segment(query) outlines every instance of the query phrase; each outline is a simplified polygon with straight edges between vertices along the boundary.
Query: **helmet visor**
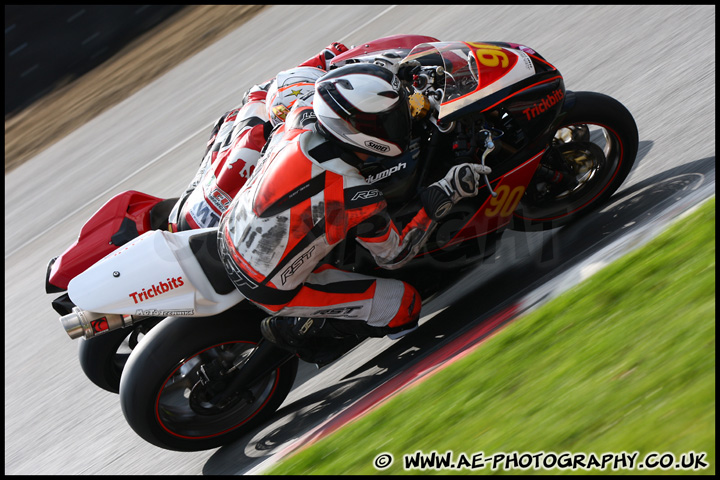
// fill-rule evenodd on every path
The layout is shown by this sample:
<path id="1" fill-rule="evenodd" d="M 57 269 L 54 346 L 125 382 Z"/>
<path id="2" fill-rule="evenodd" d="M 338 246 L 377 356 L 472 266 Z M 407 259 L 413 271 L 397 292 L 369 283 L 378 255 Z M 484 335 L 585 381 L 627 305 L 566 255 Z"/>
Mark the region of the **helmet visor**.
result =
<path id="1" fill-rule="evenodd" d="M 373 113 L 362 112 L 347 101 L 331 82 L 318 87 L 317 93 L 332 111 L 336 112 L 337 118 L 325 116 L 321 121 L 327 129 L 363 150 L 376 155 L 395 156 L 404 152 L 409 143 L 411 135 L 411 116 L 406 92 L 401 88 L 399 92 L 391 91 L 386 93 L 398 96 L 398 102 L 385 112 Z"/>

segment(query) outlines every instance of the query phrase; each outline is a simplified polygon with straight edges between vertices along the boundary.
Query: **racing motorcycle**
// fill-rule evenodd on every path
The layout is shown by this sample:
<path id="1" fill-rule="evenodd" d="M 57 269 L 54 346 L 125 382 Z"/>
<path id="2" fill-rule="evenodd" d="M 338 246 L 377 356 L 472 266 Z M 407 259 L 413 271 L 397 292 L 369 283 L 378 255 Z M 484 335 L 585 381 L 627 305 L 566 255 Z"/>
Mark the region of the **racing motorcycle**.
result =
<path id="1" fill-rule="evenodd" d="M 367 160 L 362 171 L 368 182 L 383 192 L 394 220 L 402 227 L 420 207 L 419 192 L 458 163 L 477 162 L 492 167 L 477 195 L 456 205 L 441 221 L 417 257 L 401 270 L 379 270 L 368 253 L 353 242 L 344 242 L 324 261 L 347 270 L 402 279 L 416 287 L 425 300 L 441 289 L 435 270 L 459 272 L 490 255 L 505 229 L 528 231 L 560 227 L 594 211 L 616 191 L 632 169 L 638 146 L 638 131 L 633 117 L 619 101 L 600 93 L 566 91 L 561 73 L 538 53 L 527 46 L 503 42 L 440 42 L 430 37 L 393 36 L 358 46 L 332 59 L 335 66 L 363 60 L 378 63 L 396 72 L 408 90 L 414 127 L 411 148 L 399 158 Z M 175 199 L 162 199 L 131 190 L 112 198 L 84 225 L 76 242 L 48 265 L 46 288 L 48 293 L 67 292 L 52 302 L 69 337 L 81 339 L 80 362 L 87 376 L 101 388 L 118 393 L 126 421 L 145 440 L 168 450 L 190 451 L 214 448 L 231 442 L 271 417 L 291 390 L 298 367 L 298 357 L 262 339 L 259 322 L 268 315 L 246 301 L 230 281 L 218 256 L 217 228 L 169 232 L 161 228 Z M 349 350 L 362 339 L 348 343 Z"/>

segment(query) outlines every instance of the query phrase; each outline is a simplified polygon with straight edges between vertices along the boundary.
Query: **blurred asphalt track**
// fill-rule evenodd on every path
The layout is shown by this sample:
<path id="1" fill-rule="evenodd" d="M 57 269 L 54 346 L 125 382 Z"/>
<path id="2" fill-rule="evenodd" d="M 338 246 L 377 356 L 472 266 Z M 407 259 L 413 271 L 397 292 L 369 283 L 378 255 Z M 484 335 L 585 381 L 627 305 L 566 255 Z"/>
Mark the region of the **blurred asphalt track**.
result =
<path id="1" fill-rule="evenodd" d="M 246 472 L 372 390 L 516 301 L 542 300 L 605 260 L 609 249 L 623 251 L 627 233 L 635 244 L 692 205 L 714 193 L 715 155 L 715 6 L 356 6 L 280 6 L 265 9 L 256 18 L 5 176 L 5 473 L 31 475 L 58 474 L 136 475 L 155 474 L 237 474 Z M 567 89 L 607 93 L 624 103 L 636 118 L 641 136 L 637 167 L 607 207 L 594 216 L 568 228 L 528 236 L 509 231 L 495 257 L 427 305 L 421 330 L 399 341 L 371 340 L 320 372 L 305 364 L 287 401 L 273 420 L 233 445 L 205 452 L 181 453 L 161 450 L 143 441 L 126 425 L 116 396 L 99 390 L 83 376 L 76 357 L 77 343 L 66 337 L 44 291 L 46 262 L 74 241 L 83 222 L 112 195 L 131 188 L 161 197 L 178 196 L 195 173 L 211 122 L 239 101 L 246 88 L 312 55 L 333 40 L 355 45 L 378 37 L 403 33 L 431 35 L 443 40 L 493 40 L 523 43 L 536 49 L 563 73 Z"/>

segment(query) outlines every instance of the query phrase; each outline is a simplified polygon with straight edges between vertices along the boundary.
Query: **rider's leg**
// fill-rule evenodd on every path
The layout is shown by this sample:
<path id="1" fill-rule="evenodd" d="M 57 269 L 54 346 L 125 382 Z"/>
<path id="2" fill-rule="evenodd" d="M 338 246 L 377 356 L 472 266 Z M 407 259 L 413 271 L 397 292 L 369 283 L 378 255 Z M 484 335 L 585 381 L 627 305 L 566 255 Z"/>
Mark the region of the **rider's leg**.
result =
<path id="1" fill-rule="evenodd" d="M 262 323 L 263 334 L 270 340 L 287 349 L 298 350 L 311 344 L 317 346 L 319 342 L 329 346 L 334 344 L 327 339 L 381 337 L 387 335 L 397 337 L 416 328 L 422 302 L 418 293 L 410 284 L 393 279 L 382 279 L 344 271 L 328 266 L 323 266 L 311 274 L 299 292 L 289 303 L 279 306 L 262 305 L 275 315 Z"/>

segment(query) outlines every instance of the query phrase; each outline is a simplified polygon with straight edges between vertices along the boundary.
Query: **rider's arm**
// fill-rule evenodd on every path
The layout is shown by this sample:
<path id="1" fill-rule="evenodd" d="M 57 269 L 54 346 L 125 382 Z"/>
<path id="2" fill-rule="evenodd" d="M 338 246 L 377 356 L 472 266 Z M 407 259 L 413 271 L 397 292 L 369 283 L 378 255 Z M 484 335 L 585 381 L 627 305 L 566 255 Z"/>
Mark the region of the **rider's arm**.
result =
<path id="1" fill-rule="evenodd" d="M 430 185 L 421 195 L 423 207 L 400 233 L 388 213 L 385 200 L 379 200 L 375 203 L 376 211 L 363 222 L 362 226 L 369 226 L 369 233 L 360 232 L 356 240 L 371 252 L 379 266 L 386 269 L 397 269 L 415 257 L 426 241 L 440 218 L 447 214 L 452 206 L 462 199 L 477 196 L 480 175 L 492 173 L 490 168 L 480 165 L 466 163 L 453 167 L 443 179 Z M 372 190 L 379 199 L 383 196 L 379 190 Z"/>
<path id="2" fill-rule="evenodd" d="M 199 169 L 194 177 L 171 211 L 168 222 L 171 231 L 176 231 L 179 217 L 185 202 L 205 176 L 208 170 L 214 163 L 221 148 L 226 146 L 232 132 L 237 129 L 242 129 L 235 132 L 235 138 L 241 130 L 250 129 L 259 124 L 269 124 L 266 117 L 265 108 L 265 99 L 267 95 L 267 89 L 270 82 L 268 81 L 254 86 L 246 92 L 240 106 L 227 112 L 217 120 L 213 128 Z M 269 129 L 265 132 L 261 129 L 266 137 Z"/>
<path id="3" fill-rule="evenodd" d="M 201 181 L 208 169 L 212 164 L 212 160 L 213 156 L 208 147 L 208 150 L 201 164 L 201 165 L 193 179 L 173 207 L 168 218 L 169 231 L 174 232 L 178 231 L 178 225 L 180 213 L 185 202 L 190 195 Z"/>
<path id="4" fill-rule="evenodd" d="M 423 207 L 401 232 L 387 213 L 385 199 L 375 204 L 375 211 L 359 225 L 356 240 L 370 252 L 379 266 L 385 269 L 398 269 L 415 257 L 426 241 L 436 224 L 427 214 Z"/>
<path id="5" fill-rule="evenodd" d="M 206 148 L 205 153 L 203 157 L 203 160 L 215 142 L 218 134 L 220 130 L 226 119 L 231 112 L 229 111 L 224 114 L 217 120 L 212 129 L 211 134 L 206 144 Z"/>
<path id="6" fill-rule="evenodd" d="M 230 114 L 237 110 L 231 110 L 222 115 L 215 123 L 213 127 L 209 138 L 206 144 L 206 148 L 199 169 L 188 186 L 178 199 L 170 213 L 168 220 L 168 226 L 170 231 L 177 231 L 180 212 L 184 204 L 187 199 L 197 186 L 212 163 L 212 161 L 217 154 L 217 149 L 220 147 L 213 148 L 216 144 L 220 130 Z"/>

